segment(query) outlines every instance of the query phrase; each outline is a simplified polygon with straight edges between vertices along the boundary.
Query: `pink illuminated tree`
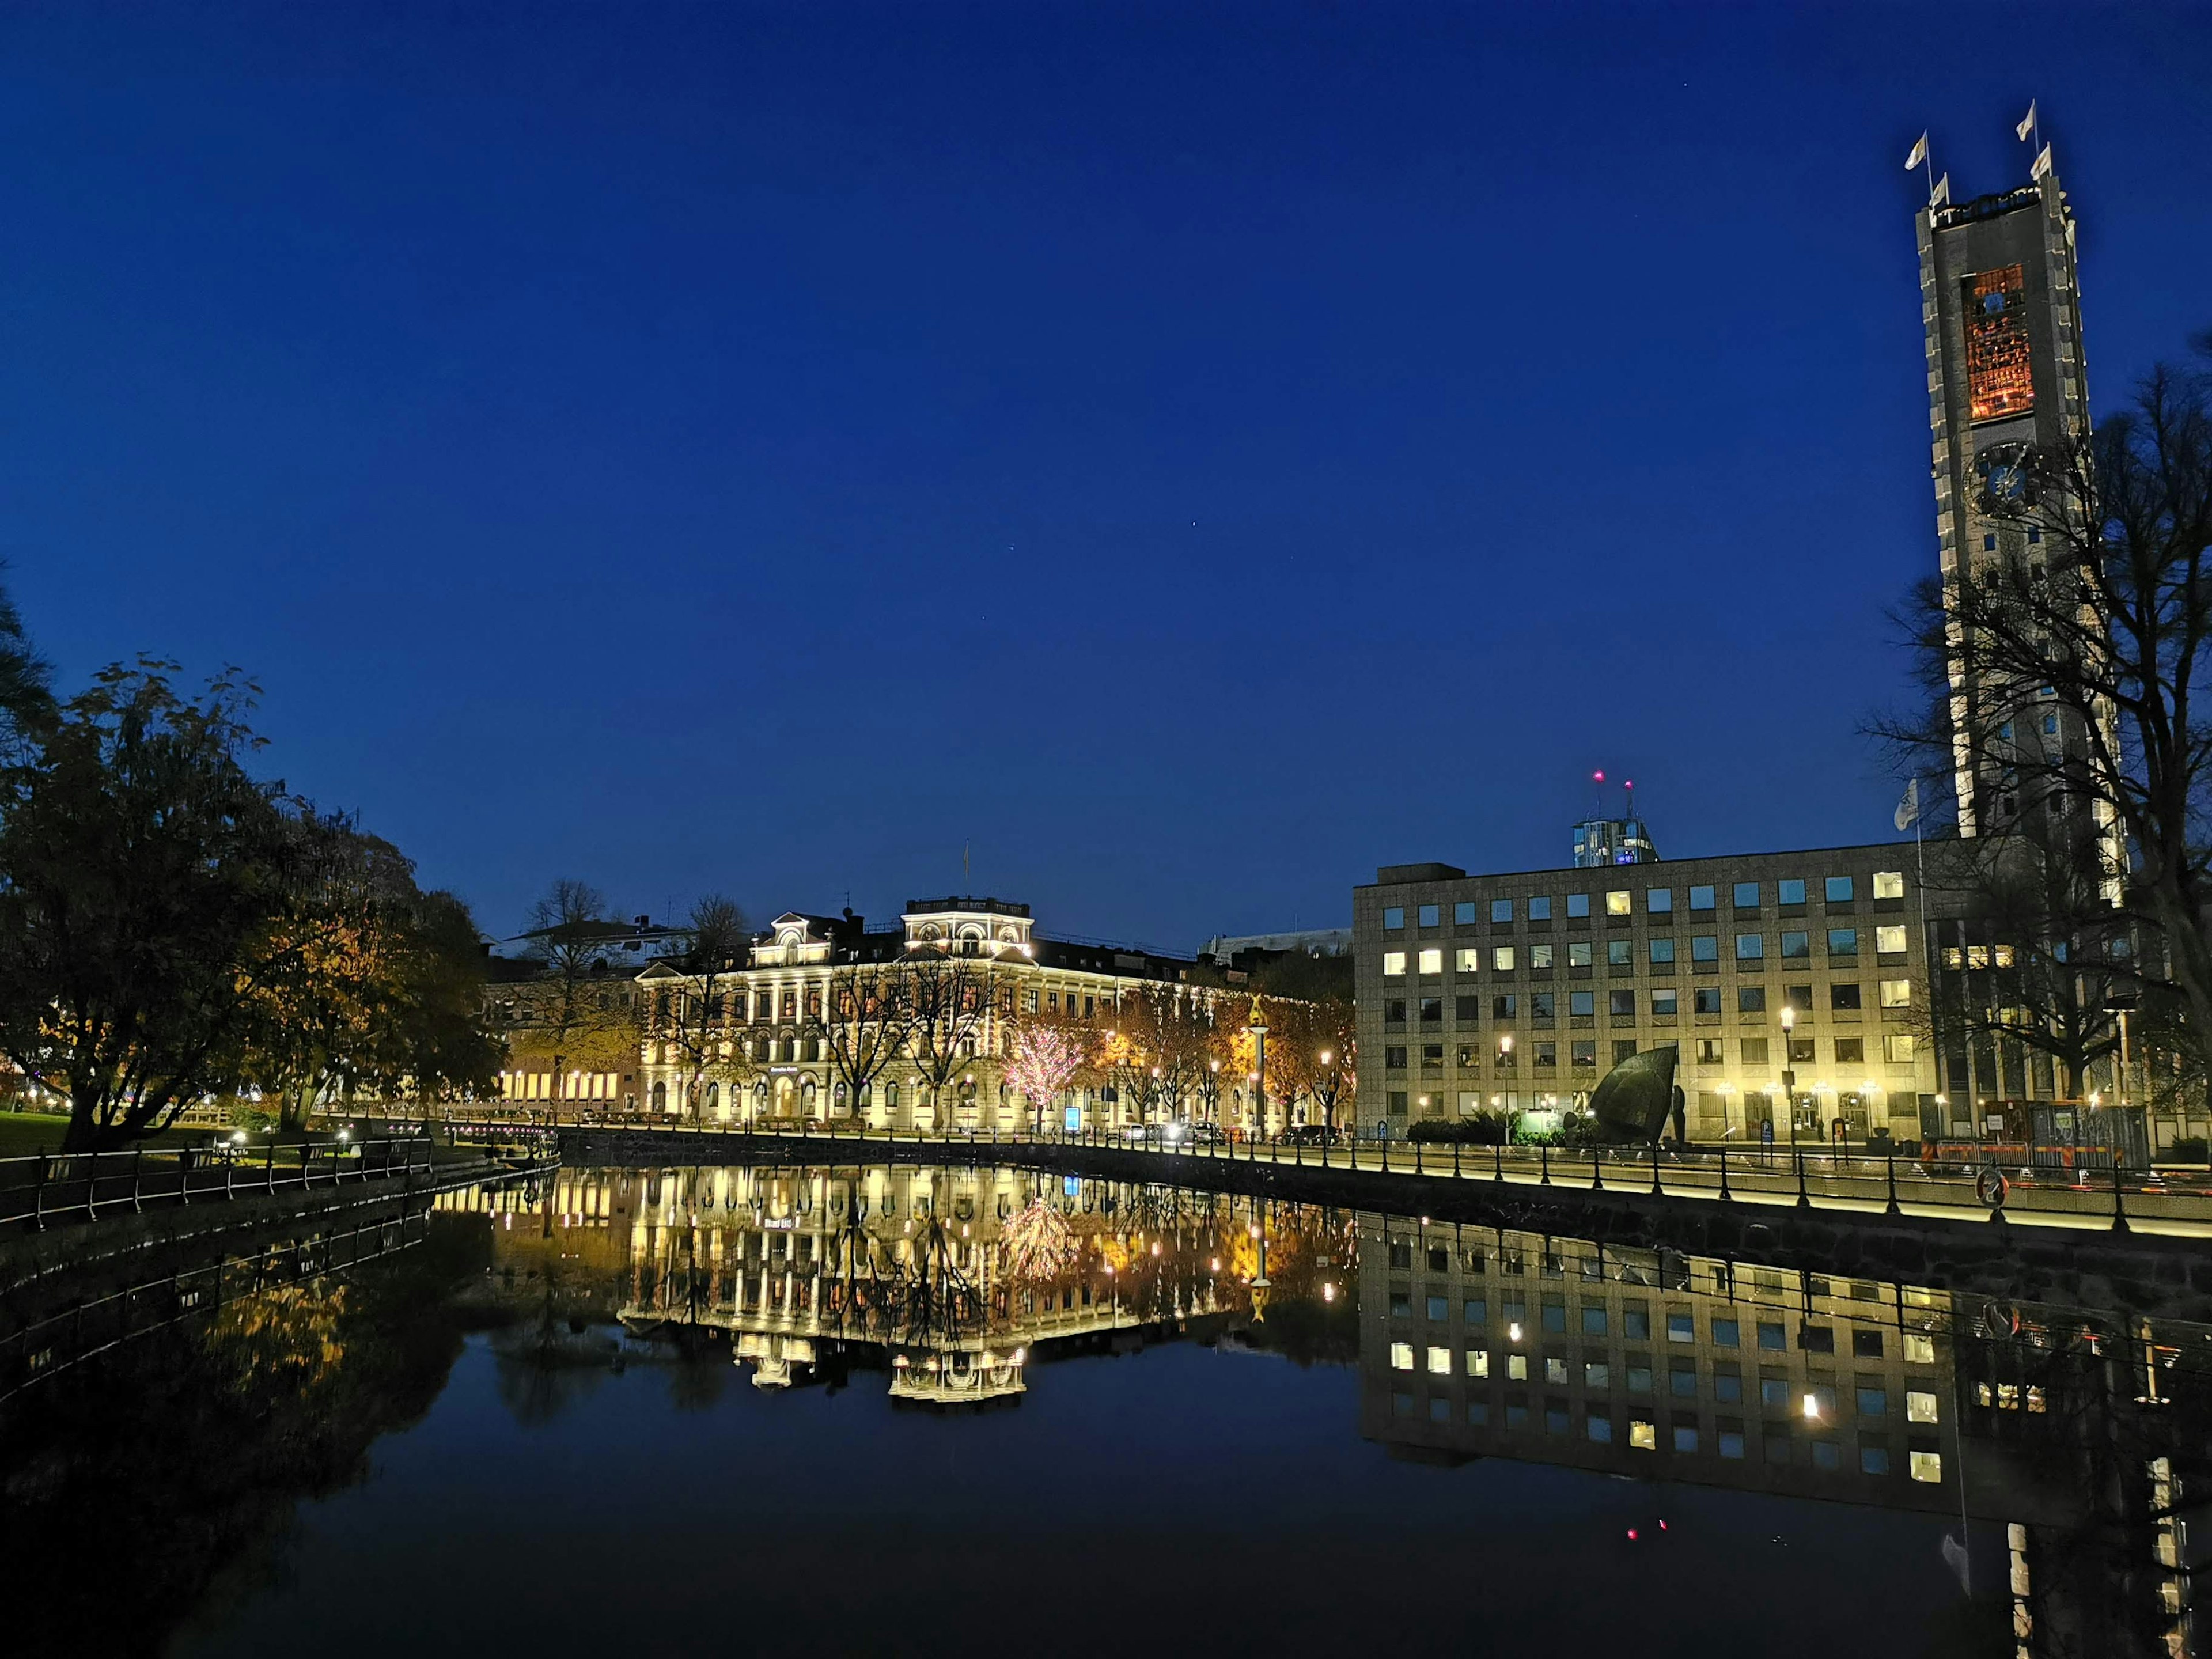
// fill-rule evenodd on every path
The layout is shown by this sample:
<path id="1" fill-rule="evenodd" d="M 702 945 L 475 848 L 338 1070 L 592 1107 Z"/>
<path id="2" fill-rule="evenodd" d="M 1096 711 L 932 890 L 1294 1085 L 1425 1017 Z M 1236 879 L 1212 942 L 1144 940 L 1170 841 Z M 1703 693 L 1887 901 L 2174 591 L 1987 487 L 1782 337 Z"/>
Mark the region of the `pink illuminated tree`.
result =
<path id="1" fill-rule="evenodd" d="M 1042 1114 L 1046 1103 L 1058 1098 L 1084 1062 L 1083 1048 L 1075 1036 L 1057 1024 L 1034 1024 L 1024 1026 L 1015 1041 L 1007 1070 L 1009 1079 L 1028 1097 L 1031 1103 L 1036 1133 L 1042 1133 Z"/>

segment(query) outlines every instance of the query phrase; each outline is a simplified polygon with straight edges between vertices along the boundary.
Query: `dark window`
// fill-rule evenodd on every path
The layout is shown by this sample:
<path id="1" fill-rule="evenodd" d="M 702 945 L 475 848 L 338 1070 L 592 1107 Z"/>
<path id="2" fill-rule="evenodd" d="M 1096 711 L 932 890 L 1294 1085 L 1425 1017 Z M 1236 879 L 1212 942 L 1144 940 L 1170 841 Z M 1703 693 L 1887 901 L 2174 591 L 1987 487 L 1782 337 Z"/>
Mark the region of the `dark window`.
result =
<path id="1" fill-rule="evenodd" d="M 1547 896 L 1535 896 L 1528 898 L 1526 902 L 1526 912 L 1528 919 L 1532 921 L 1552 920 L 1552 899 Z"/>
<path id="2" fill-rule="evenodd" d="M 1382 913 L 1382 927 L 1387 930 L 1401 930 L 1405 927 L 1403 907 L 1385 907 Z"/>
<path id="3" fill-rule="evenodd" d="M 1423 927 L 1437 927 L 1440 921 L 1440 907 L 1435 904 L 1424 904 L 1418 908 L 1418 924 Z"/>
<path id="4" fill-rule="evenodd" d="M 1477 1024 L 1480 1018 L 1479 1006 L 1480 998 L 1475 995 L 1460 995 L 1455 999 L 1455 1018 L 1457 1023 L 1463 1024 Z"/>
<path id="5" fill-rule="evenodd" d="M 1403 1024 L 1407 1018 L 1407 1004 L 1405 999 L 1391 999 L 1386 1000 L 1384 1012 L 1386 1023 Z"/>
<path id="6" fill-rule="evenodd" d="M 1637 1042 L 1633 1039 L 1618 1039 L 1613 1042 L 1613 1058 L 1614 1065 L 1618 1065 L 1634 1056 L 1638 1050 Z"/>
<path id="7" fill-rule="evenodd" d="M 1387 1046 L 1385 1049 L 1385 1069 L 1401 1070 L 1406 1068 L 1407 1048 L 1404 1046 Z"/>
<path id="8" fill-rule="evenodd" d="M 1721 1012 L 1721 992 L 1718 987 L 1697 988 L 1693 993 L 1693 1013 L 1717 1015 Z"/>
<path id="9" fill-rule="evenodd" d="M 1570 992 L 1571 1015 L 1580 1017 L 1589 1017 L 1594 1015 L 1594 992 L 1577 990 Z"/>
<path id="10" fill-rule="evenodd" d="M 1762 986 L 1738 986 L 1738 1007 L 1740 1014 L 1762 1012 L 1765 1010 L 1765 988 Z"/>
<path id="11" fill-rule="evenodd" d="M 1476 905 L 1473 901 L 1455 902 L 1454 908 L 1454 919 L 1456 925 L 1466 925 L 1474 923 L 1477 920 Z"/>
<path id="12" fill-rule="evenodd" d="M 1419 1018 L 1423 1024 L 1440 1024 L 1443 1018 L 1443 1000 L 1441 997 L 1425 997 L 1419 1000 Z"/>
<path id="13" fill-rule="evenodd" d="M 1827 903 L 1850 902 L 1854 896 L 1854 881 L 1850 876 L 1831 876 L 1825 878 L 1825 896 Z"/>
<path id="14" fill-rule="evenodd" d="M 1632 990 L 1613 990 L 1609 993 L 1609 1015 L 1616 1018 L 1632 1018 L 1635 1012 L 1635 993 Z"/>
<path id="15" fill-rule="evenodd" d="M 1493 923 L 1510 923 L 1514 919 L 1514 903 L 1510 898 L 1493 899 L 1491 905 L 1491 919 Z"/>
<path id="16" fill-rule="evenodd" d="M 1493 1018 L 1504 1020 L 1515 1018 L 1516 1015 L 1516 996 L 1512 994 L 1502 994 L 1493 997 Z"/>
<path id="17" fill-rule="evenodd" d="M 1548 991 L 1532 993 L 1532 1014 L 1539 1019 L 1547 1019 L 1555 1017 L 1555 994 Z"/>
<path id="18" fill-rule="evenodd" d="M 1831 985 L 1831 1005 L 1832 1009 L 1855 1011 L 1862 1008 L 1862 988 L 1857 982 L 1835 982 Z"/>

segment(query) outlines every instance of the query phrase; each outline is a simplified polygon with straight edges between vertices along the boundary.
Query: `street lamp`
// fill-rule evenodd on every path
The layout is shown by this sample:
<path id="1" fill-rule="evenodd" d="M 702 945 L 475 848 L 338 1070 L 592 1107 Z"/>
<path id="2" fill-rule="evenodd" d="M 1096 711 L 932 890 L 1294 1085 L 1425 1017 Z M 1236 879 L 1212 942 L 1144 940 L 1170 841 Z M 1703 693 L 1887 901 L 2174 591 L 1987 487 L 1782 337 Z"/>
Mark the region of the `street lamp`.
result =
<path id="1" fill-rule="evenodd" d="M 1264 1095 L 1265 1041 L 1268 1030 L 1259 997 L 1255 995 L 1247 1027 L 1255 1042 L 1254 1103 L 1255 1134 L 1263 1129 L 1265 1118 Z"/>
<path id="2" fill-rule="evenodd" d="M 1784 1095 L 1790 1117 L 1791 1140 L 1794 1146 L 1797 1139 L 1797 1109 L 1795 1096 L 1795 1079 L 1790 1044 L 1796 1014 L 1794 1006 L 1785 1001 L 1779 1015 L 1784 1048 L 1781 1076 Z"/>

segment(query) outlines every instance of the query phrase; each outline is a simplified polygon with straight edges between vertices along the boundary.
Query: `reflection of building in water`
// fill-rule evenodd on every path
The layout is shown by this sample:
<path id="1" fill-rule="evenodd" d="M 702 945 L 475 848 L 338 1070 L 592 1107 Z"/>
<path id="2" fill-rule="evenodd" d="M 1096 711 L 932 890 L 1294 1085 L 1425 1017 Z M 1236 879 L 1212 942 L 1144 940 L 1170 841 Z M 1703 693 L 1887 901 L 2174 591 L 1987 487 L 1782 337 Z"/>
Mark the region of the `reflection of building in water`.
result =
<path id="1" fill-rule="evenodd" d="M 933 1404 L 976 1403 L 1021 1394 L 1032 1360 L 1140 1341 L 1149 1335 L 1202 1332 L 1250 1313 L 1265 1243 L 1272 1273 L 1326 1272 L 1332 1260 L 1306 1212 L 1253 1210 L 1250 1200 L 1013 1170 L 875 1167 L 796 1170 L 708 1169 L 635 1172 L 613 1177 L 632 1183 L 621 1318 L 634 1330 L 727 1332 L 735 1359 L 750 1364 L 761 1387 L 831 1379 L 854 1366 L 888 1365 L 893 1397 Z"/>
<path id="2" fill-rule="evenodd" d="M 2188 1652 L 2186 1493 L 2207 1489 L 2205 1364 L 2178 1365 L 2183 1342 L 2206 1350 L 2212 1333 L 2197 1326 L 2160 1332 L 2116 1315 L 2065 1316 L 1924 1289 L 1497 1230 L 1363 1216 L 1359 1231 L 1364 1434 L 1401 1456 L 1448 1462 L 1489 1455 L 1627 1475 L 2002 1521 L 2011 1528 L 2013 1582 L 2025 1652 L 2133 1652 L 2110 1632 L 2134 1632 L 2146 1652 Z M 2087 1632 L 2106 1645 L 2066 1649 Z"/>

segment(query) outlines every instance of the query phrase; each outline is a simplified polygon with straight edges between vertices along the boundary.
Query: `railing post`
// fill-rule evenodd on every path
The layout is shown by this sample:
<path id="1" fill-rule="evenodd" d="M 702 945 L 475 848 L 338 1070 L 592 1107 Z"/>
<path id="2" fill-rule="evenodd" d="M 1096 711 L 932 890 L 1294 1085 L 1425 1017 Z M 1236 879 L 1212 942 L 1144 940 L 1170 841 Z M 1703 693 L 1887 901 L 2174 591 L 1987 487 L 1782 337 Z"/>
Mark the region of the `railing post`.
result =
<path id="1" fill-rule="evenodd" d="M 1461 1143 L 1455 1139 L 1452 1144 L 1453 1149 L 1453 1175 L 1455 1179 L 1462 1175 L 1461 1160 Z"/>
<path id="2" fill-rule="evenodd" d="M 2123 1191 L 2123 1170 L 2116 1147 L 2113 1165 L 2113 1191 L 2114 1208 L 2111 1231 L 2120 1233 L 2131 1232 L 2131 1228 L 2124 1211 Z"/>
<path id="3" fill-rule="evenodd" d="M 38 1172 L 34 1189 L 34 1206 L 33 1215 L 34 1231 L 44 1231 L 46 1227 L 44 1218 L 44 1195 L 49 1177 L 49 1155 L 42 1150 L 38 1155 Z"/>
<path id="4" fill-rule="evenodd" d="M 1493 1142 L 1493 1182 L 1501 1184 L 1504 1182 L 1502 1160 L 1503 1141 Z"/>
<path id="5" fill-rule="evenodd" d="M 143 1201 L 142 1185 L 143 1150 L 143 1146 L 135 1150 L 132 1174 L 132 1205 L 134 1212 L 143 1212 Z"/>
<path id="6" fill-rule="evenodd" d="M 1887 1158 L 1887 1200 L 1884 1213 L 1890 1216 L 1902 1215 L 1898 1196 L 1895 1170 L 1895 1154 L 1893 1149 Z"/>
<path id="7" fill-rule="evenodd" d="M 1724 1142 L 1720 1148 L 1720 1176 L 1719 1197 L 1722 1201 L 1729 1201 L 1733 1199 L 1729 1183 L 1727 1160 L 1728 1149 Z"/>
<path id="8" fill-rule="evenodd" d="M 1540 1185 L 1552 1185 L 1548 1165 L 1548 1143 L 1539 1142 L 1540 1152 Z"/>
<path id="9" fill-rule="evenodd" d="M 1651 1146 L 1652 1171 L 1652 1181 L 1651 1192 L 1653 1195 L 1664 1197 L 1664 1193 L 1662 1180 L 1662 1149 L 1656 1139 Z"/>
<path id="10" fill-rule="evenodd" d="M 1796 1208 L 1811 1208 L 1811 1202 L 1806 1182 L 1802 1150 L 1796 1150 L 1794 1154 L 1797 1184 Z"/>
<path id="11" fill-rule="evenodd" d="M 1424 1144 L 1417 1139 L 1414 1143 L 1416 1156 L 1416 1175 L 1423 1173 Z"/>
<path id="12" fill-rule="evenodd" d="M 1592 1191 L 1605 1191 L 1601 1170 L 1603 1151 L 1602 1146 L 1592 1146 L 1593 1170 Z"/>
<path id="13" fill-rule="evenodd" d="M 87 1219 L 94 1218 L 96 1215 L 96 1188 L 100 1153 L 96 1152 L 86 1155 L 88 1171 L 86 1181 L 87 1188 L 85 1200 Z"/>

